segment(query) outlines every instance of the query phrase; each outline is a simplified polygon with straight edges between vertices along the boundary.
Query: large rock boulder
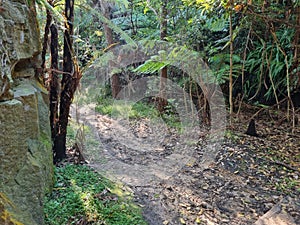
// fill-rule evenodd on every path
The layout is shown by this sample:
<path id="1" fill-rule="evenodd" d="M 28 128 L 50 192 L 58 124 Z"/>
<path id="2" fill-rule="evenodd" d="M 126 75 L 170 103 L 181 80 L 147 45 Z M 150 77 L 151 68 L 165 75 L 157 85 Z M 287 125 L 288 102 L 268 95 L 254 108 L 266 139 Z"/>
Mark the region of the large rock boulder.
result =
<path id="1" fill-rule="evenodd" d="M 2 0 L 0 3 L 0 218 L 1 216 L 0 224 L 13 224 L 40 225 L 44 224 L 43 205 L 43 199 L 45 194 L 52 186 L 53 167 L 52 162 L 51 137 L 49 122 L 48 97 L 47 92 L 39 82 L 35 73 L 38 71 L 40 48 L 40 39 L 34 4 L 34 0 Z"/>

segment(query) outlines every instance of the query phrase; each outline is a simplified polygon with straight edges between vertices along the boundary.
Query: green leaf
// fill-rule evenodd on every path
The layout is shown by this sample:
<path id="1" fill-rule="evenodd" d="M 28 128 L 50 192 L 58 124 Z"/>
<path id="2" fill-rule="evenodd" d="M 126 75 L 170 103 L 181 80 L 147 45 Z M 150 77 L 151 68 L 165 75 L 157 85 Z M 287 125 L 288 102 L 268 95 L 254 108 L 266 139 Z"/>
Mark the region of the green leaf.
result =
<path id="1" fill-rule="evenodd" d="M 152 61 L 152 59 L 148 60 L 146 62 L 135 69 L 132 71 L 135 72 L 147 74 L 153 74 L 159 71 L 164 68 L 164 67 L 168 65 L 168 64 L 164 62 Z"/>

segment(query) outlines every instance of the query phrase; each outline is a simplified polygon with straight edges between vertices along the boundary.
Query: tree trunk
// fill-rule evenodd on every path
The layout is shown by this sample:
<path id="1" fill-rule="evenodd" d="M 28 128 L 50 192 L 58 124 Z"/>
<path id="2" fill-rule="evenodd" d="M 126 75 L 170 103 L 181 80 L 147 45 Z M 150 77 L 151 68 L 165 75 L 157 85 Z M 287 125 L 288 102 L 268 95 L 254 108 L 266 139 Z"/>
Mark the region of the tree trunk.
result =
<path id="1" fill-rule="evenodd" d="M 292 71 L 300 66 L 299 65 L 300 59 L 299 60 L 300 52 L 300 29 L 298 28 L 295 33 L 294 40 L 294 44 L 293 42 L 294 48 L 294 53 L 292 69 L 291 71 Z M 300 27 L 300 6 L 297 6 L 296 9 L 296 15 L 297 15 L 296 19 L 296 23 L 297 27 Z M 296 74 L 299 78 L 298 79 L 298 87 L 300 87 L 300 72 L 297 71 Z"/>
<path id="2" fill-rule="evenodd" d="M 78 72 L 74 66 L 73 58 L 72 57 L 73 53 L 72 44 L 73 24 L 74 18 L 74 0 L 65 0 L 65 14 L 67 21 L 65 27 L 64 39 L 63 62 L 63 76 L 61 84 L 61 92 L 59 114 L 59 120 L 57 124 L 57 133 L 55 137 L 54 146 L 54 162 L 60 161 L 66 157 L 66 137 L 68 121 L 71 103 L 77 86 L 80 78 Z"/>
<path id="3" fill-rule="evenodd" d="M 158 101 L 158 108 L 159 112 L 163 112 L 168 103 L 167 102 L 166 90 L 167 80 L 167 71 L 168 73 L 167 67 L 165 67 L 161 70 L 160 75 L 161 79 L 160 80 L 160 93 Z M 161 13 L 160 32 L 160 39 L 162 40 L 166 40 L 167 34 L 167 15 L 168 13 L 167 8 L 168 0 L 163 0 L 162 4 Z"/>
<path id="4" fill-rule="evenodd" d="M 46 19 L 46 23 L 44 31 L 44 34 L 42 53 L 41 57 L 42 59 L 41 67 L 44 71 L 45 67 L 45 61 L 48 44 L 48 42 L 50 27 L 52 20 L 52 15 L 51 13 L 47 8 L 46 12 L 47 16 Z M 49 4 L 52 4 L 50 1 Z"/>
<path id="5" fill-rule="evenodd" d="M 230 63 L 229 80 L 229 98 L 230 116 L 230 126 L 232 122 L 233 110 L 234 105 L 233 104 L 233 56 L 234 52 L 233 45 L 233 22 L 232 9 L 234 5 L 234 0 L 230 0 L 230 22 L 229 20 L 230 24 Z"/>
<path id="6" fill-rule="evenodd" d="M 57 70 L 58 70 L 58 33 L 57 28 L 53 23 L 50 28 L 51 32 L 51 42 L 50 46 L 51 56 L 51 63 L 50 84 L 49 98 L 50 102 L 50 122 L 52 138 L 53 143 L 54 143 L 57 130 L 58 111 L 59 97 L 59 82 Z"/>
<path id="7" fill-rule="evenodd" d="M 117 98 L 117 96 L 121 89 L 119 78 L 120 77 L 116 74 L 113 74 L 111 78 L 110 79 L 112 92 L 112 96 L 113 98 Z M 106 24 L 104 22 L 103 26 L 106 39 L 108 46 L 108 47 L 113 45 L 115 43 L 114 41 L 112 29 Z M 110 7 L 108 2 L 104 0 L 99 0 L 101 10 L 105 18 L 110 19 L 111 15 L 111 7 Z"/>

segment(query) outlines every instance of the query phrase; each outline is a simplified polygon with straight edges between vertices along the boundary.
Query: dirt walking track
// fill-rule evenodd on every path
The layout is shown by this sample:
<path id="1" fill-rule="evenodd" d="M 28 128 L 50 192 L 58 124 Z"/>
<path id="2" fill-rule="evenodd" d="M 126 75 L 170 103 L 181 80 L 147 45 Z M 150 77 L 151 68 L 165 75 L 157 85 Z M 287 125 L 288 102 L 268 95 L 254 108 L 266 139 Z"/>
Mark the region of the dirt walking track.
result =
<path id="1" fill-rule="evenodd" d="M 219 148 L 215 159 L 204 159 L 203 154 L 207 150 L 201 143 L 185 145 L 178 144 L 178 136 L 176 132 L 147 119 L 141 119 L 132 121 L 118 120 L 105 115 L 101 115 L 95 112 L 95 105 L 91 104 L 77 108 L 73 107 L 73 115 L 81 123 L 89 128 L 85 135 L 85 155 L 91 166 L 101 173 L 117 181 L 121 182 L 133 192 L 136 202 L 142 207 L 144 215 L 150 225 L 169 224 L 224 224 L 289 225 L 300 224 L 300 212 L 299 189 L 285 194 L 270 186 L 272 180 L 276 181 L 277 177 L 285 174 L 270 173 L 261 170 L 261 165 L 269 171 L 273 171 L 276 165 L 259 157 L 254 145 L 250 144 L 252 142 L 261 144 L 259 140 L 240 134 L 239 138 L 240 142 L 235 142 L 227 138 L 219 143 L 211 144 L 210 148 Z M 298 179 L 299 169 L 284 175 Z"/>

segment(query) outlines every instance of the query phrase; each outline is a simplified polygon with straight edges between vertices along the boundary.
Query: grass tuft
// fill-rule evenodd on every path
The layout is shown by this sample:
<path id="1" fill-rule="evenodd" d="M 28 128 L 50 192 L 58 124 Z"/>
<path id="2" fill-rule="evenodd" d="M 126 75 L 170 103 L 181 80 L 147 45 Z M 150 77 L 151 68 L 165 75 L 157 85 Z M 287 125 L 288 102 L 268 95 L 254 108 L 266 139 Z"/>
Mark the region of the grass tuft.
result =
<path id="1" fill-rule="evenodd" d="M 105 115 L 109 115 L 116 118 L 132 119 L 149 118 L 155 118 L 159 116 L 159 113 L 153 105 L 147 104 L 142 101 L 134 102 L 127 101 L 123 100 L 115 100 L 111 98 L 98 98 L 98 103 L 96 107 L 96 111 L 100 113 Z"/>

